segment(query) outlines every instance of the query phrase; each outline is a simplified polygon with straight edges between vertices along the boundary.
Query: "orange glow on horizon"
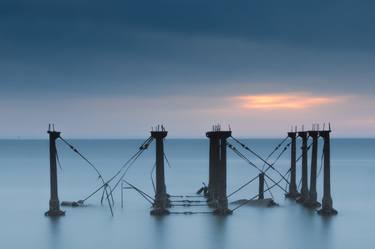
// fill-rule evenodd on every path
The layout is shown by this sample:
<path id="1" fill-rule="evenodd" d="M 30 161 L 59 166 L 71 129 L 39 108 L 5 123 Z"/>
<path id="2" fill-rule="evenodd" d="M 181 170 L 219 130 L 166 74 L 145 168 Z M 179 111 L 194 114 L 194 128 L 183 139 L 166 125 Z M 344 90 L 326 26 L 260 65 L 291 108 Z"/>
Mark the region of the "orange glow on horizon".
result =
<path id="1" fill-rule="evenodd" d="M 242 108 L 251 109 L 275 110 L 286 109 L 304 109 L 313 107 L 335 103 L 341 98 L 334 96 L 330 97 L 322 96 L 314 96 L 309 94 L 303 93 L 292 93 L 288 94 L 270 94 L 250 95 L 238 96 L 234 99 L 241 101 Z"/>

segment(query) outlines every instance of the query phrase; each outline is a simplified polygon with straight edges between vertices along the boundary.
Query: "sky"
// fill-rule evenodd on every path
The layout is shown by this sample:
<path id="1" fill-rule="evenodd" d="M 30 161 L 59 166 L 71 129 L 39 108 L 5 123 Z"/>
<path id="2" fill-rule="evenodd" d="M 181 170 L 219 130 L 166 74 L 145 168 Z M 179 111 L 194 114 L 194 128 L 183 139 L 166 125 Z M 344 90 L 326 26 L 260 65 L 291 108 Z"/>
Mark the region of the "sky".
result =
<path id="1" fill-rule="evenodd" d="M 215 124 L 220 123 L 225 130 L 229 125 L 236 137 L 282 137 L 294 126 L 309 128 L 315 123 L 331 125 L 333 130 L 332 137 L 375 137 L 375 17 L 373 13 L 375 2 L 366 0 L 315 1 L 287 0 L 242 0 L 234 1 L 212 0 L 108 1 L 86 0 L 0 0 L 0 138 L 45 138 L 48 123 L 53 123 L 68 138 L 140 138 L 147 137 L 152 125 L 165 124 L 170 137 L 199 138 Z"/>

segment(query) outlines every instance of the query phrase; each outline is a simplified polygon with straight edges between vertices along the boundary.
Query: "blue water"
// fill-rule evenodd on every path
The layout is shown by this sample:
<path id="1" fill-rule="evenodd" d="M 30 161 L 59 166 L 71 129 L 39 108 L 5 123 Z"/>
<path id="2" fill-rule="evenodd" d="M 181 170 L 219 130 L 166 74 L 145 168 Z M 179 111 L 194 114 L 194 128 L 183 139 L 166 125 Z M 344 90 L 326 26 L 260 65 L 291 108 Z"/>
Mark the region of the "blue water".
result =
<path id="1" fill-rule="evenodd" d="M 0 248 L 8 249 L 33 248 L 37 249 L 128 248 L 182 249 L 201 248 L 213 249 L 230 248 L 285 248 L 289 249 L 314 248 L 374 248 L 374 218 L 375 196 L 373 192 L 375 188 L 375 140 L 345 139 L 332 139 L 332 194 L 334 207 L 340 212 L 336 217 L 324 218 L 292 201 L 284 199 L 282 191 L 277 188 L 271 189 L 275 199 L 281 206 L 271 208 L 244 206 L 228 217 L 219 217 L 208 214 L 182 215 L 171 215 L 160 218 L 149 216 L 150 204 L 133 191 L 124 190 L 124 209 L 120 204 L 120 190 L 115 191 L 114 217 L 110 217 L 109 206 L 100 204 L 100 193 L 87 201 L 87 206 L 78 208 L 63 207 L 67 215 L 58 219 L 52 219 L 44 216 L 44 212 L 48 210 L 49 190 L 49 161 L 47 140 L 0 140 Z M 166 166 L 167 191 L 174 195 L 191 195 L 207 180 L 208 168 L 208 140 L 166 140 L 165 151 L 172 167 Z M 59 141 L 58 147 L 62 168 L 58 171 L 60 201 L 81 199 L 101 184 L 91 168 Z M 117 170 L 136 150 L 142 140 L 70 140 L 73 144 L 95 164 L 102 171 L 105 178 L 112 176 Z M 153 195 L 150 172 L 154 162 L 154 149 L 152 145 L 129 170 L 126 179 L 146 192 Z M 258 172 L 228 150 L 228 194 L 258 173 Z M 268 154 L 281 139 L 243 140 L 262 155 Z M 230 201 L 254 196 L 258 190 L 257 181 L 232 197 Z M 285 173 L 289 166 L 289 150 L 278 162 L 277 168 Z M 207 207 L 173 207 L 172 211 L 210 211 Z M 319 201 L 322 197 L 322 175 L 318 182 Z M 262 163 L 249 154 L 245 154 L 261 168 Z M 271 177 L 279 179 L 278 174 L 270 172 Z"/>

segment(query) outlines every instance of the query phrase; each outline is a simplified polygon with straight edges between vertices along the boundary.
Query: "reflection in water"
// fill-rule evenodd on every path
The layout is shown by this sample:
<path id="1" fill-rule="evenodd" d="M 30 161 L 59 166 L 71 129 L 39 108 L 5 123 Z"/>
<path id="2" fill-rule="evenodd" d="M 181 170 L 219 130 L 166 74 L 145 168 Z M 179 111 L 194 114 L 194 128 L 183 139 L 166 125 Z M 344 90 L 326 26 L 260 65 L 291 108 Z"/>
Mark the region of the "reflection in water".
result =
<path id="1" fill-rule="evenodd" d="M 332 229 L 333 229 L 332 225 L 337 217 L 325 217 L 323 216 L 320 223 L 321 225 L 319 226 L 320 232 L 320 236 L 319 236 L 321 241 L 319 242 L 326 248 L 334 248 L 332 237 Z"/>
<path id="2" fill-rule="evenodd" d="M 165 221 L 170 217 L 162 216 L 151 216 L 153 225 L 153 231 L 154 229 L 153 235 L 154 239 L 153 240 L 152 248 L 158 249 L 162 249 L 167 248 L 168 242 L 168 237 L 171 236 L 168 232 L 168 223 Z"/>
<path id="3" fill-rule="evenodd" d="M 46 217 L 48 225 L 47 224 L 48 233 L 49 235 L 45 237 L 48 239 L 48 246 L 49 248 L 53 248 L 55 249 L 60 248 L 60 246 L 64 244 L 62 239 L 61 232 L 61 227 L 62 219 L 65 217 Z"/>
<path id="4" fill-rule="evenodd" d="M 212 222 L 211 223 L 211 229 L 213 237 L 212 240 L 214 240 L 214 243 L 210 243 L 212 249 L 224 249 L 229 248 L 227 244 L 227 225 L 226 225 L 228 221 L 231 217 L 219 216 L 215 216 L 212 218 L 214 218 Z"/>

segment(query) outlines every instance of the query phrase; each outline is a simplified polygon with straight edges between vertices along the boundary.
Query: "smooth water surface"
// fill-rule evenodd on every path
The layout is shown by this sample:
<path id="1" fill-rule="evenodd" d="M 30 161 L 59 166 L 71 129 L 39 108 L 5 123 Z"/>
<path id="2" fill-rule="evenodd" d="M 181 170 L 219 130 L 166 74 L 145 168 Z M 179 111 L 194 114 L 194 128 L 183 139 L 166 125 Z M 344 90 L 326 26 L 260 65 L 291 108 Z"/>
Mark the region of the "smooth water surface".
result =
<path id="1" fill-rule="evenodd" d="M 288 249 L 331 248 L 343 249 L 350 248 L 374 248 L 375 211 L 375 140 L 343 139 L 333 139 L 332 144 L 332 194 L 334 206 L 339 212 L 336 217 L 324 218 L 292 201 L 284 199 L 282 191 L 278 188 L 272 188 L 273 197 L 281 206 L 271 208 L 244 206 L 228 217 L 217 217 L 210 214 L 198 214 L 188 215 L 174 214 L 160 218 L 149 216 L 150 204 L 134 191 L 124 190 L 124 208 L 121 208 L 120 189 L 115 190 L 114 217 L 111 217 L 108 205 L 100 205 L 101 192 L 87 201 L 87 206 L 76 208 L 63 207 L 67 216 L 56 219 L 45 217 L 44 212 L 48 210 L 49 190 L 49 153 L 47 140 L 0 140 L 0 248 L 9 249 L 77 249 L 88 248 L 92 249 L 107 248 L 183 249 L 200 248 L 212 249 L 233 248 L 284 248 Z M 207 181 L 208 169 L 208 140 L 166 140 L 165 151 L 171 167 L 166 164 L 166 175 L 167 191 L 173 195 L 191 195 Z M 58 169 L 60 201 L 81 199 L 101 184 L 95 173 L 86 163 L 59 141 L 58 148 L 62 169 Z M 135 152 L 142 140 L 69 140 L 102 171 L 105 178 L 111 177 L 126 160 Z M 154 165 L 155 147 L 151 146 L 129 170 L 126 179 L 149 194 L 153 195 L 150 171 Z M 259 173 L 228 150 L 228 194 Z M 249 139 L 243 141 L 262 155 L 267 155 L 281 141 L 276 139 Z M 229 199 L 231 201 L 254 196 L 257 192 L 257 181 Z M 277 163 L 277 168 L 284 173 L 289 167 L 289 149 Z M 206 206 L 172 207 L 171 211 L 211 211 Z M 318 181 L 319 202 L 322 197 L 322 174 Z M 261 168 L 263 164 L 249 153 L 243 152 Z M 276 179 L 280 178 L 276 173 L 270 171 L 270 176 Z"/>

